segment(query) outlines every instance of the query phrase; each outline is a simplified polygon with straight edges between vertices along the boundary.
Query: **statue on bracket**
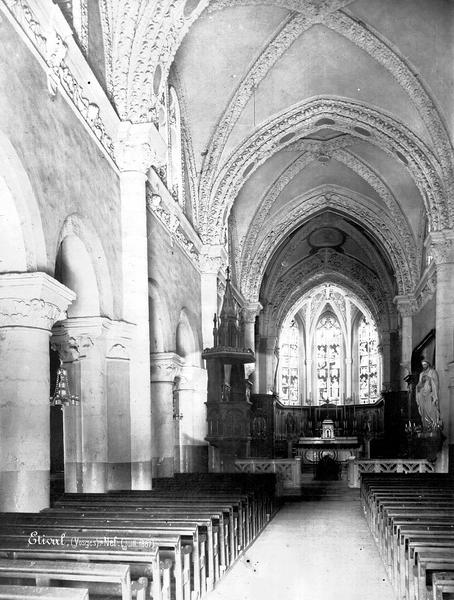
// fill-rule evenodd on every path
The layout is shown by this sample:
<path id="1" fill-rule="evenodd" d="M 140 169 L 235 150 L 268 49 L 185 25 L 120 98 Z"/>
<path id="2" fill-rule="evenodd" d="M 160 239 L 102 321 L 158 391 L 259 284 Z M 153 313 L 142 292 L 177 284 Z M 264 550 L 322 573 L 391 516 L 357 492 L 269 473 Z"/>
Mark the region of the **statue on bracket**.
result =
<path id="1" fill-rule="evenodd" d="M 440 417 L 439 398 L 439 383 L 438 374 L 435 368 L 424 358 L 421 362 L 423 369 L 420 374 L 418 382 L 416 386 L 416 400 L 424 431 L 435 431 L 442 429 L 442 422 Z"/>

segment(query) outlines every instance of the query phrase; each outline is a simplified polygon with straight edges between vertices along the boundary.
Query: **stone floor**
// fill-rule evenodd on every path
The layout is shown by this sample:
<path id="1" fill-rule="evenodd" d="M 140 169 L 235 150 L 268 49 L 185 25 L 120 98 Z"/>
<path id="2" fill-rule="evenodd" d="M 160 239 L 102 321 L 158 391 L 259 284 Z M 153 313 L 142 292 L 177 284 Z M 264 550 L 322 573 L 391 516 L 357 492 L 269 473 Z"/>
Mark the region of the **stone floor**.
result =
<path id="1" fill-rule="evenodd" d="M 393 593 L 377 550 L 362 513 L 357 490 L 346 490 L 344 495 L 329 494 L 319 500 L 294 501 L 285 504 L 255 542 L 244 554 L 220 582 L 214 591 L 207 595 L 209 600 L 272 600 L 276 599 L 295 600 L 393 600 Z"/>

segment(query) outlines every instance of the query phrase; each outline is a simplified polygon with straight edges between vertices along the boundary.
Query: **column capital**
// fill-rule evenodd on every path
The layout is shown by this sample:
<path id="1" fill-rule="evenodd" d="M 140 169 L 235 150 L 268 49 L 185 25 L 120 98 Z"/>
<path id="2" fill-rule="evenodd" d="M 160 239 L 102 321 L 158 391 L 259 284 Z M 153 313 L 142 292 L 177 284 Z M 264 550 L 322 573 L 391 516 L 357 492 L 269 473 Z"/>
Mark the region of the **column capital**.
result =
<path id="1" fill-rule="evenodd" d="M 394 302 L 396 305 L 398 310 L 402 317 L 410 317 L 418 312 L 418 306 L 416 298 L 411 294 L 407 295 L 399 295 L 394 298 Z"/>
<path id="2" fill-rule="evenodd" d="M 160 352 L 158 353 L 154 353 L 150 355 L 150 370 L 151 382 L 173 382 L 175 378 L 180 375 L 182 368 L 184 364 L 184 360 L 177 354 L 170 352 Z"/>
<path id="3" fill-rule="evenodd" d="M 225 247 L 221 244 L 206 244 L 202 246 L 200 257 L 200 268 L 202 273 L 211 274 L 217 274 L 221 268 L 227 261 L 227 253 Z"/>
<path id="4" fill-rule="evenodd" d="M 145 175 L 151 166 L 158 166 L 165 163 L 167 149 L 164 141 L 153 123 L 144 123 L 134 124 L 128 121 L 123 121 L 119 123 L 117 140 L 114 146 L 117 165 L 121 171 L 126 172 L 130 171 L 143 173 Z"/>
<path id="5" fill-rule="evenodd" d="M 111 321 L 105 334 L 106 340 L 106 358 L 113 359 L 130 359 L 129 353 L 131 341 L 132 340 L 137 326 L 135 324 L 119 320 Z"/>
<path id="6" fill-rule="evenodd" d="M 31 273 L 8 273 L 0 275 L 0 327 L 30 327 L 50 331 L 55 322 L 65 318 L 67 309 L 76 296 L 71 290 L 45 273 L 39 272 Z"/>
<path id="7" fill-rule="evenodd" d="M 425 241 L 425 246 L 428 252 L 433 258 L 436 264 L 437 265 L 449 263 L 454 263 L 454 230 L 444 230 L 438 231 L 430 232 Z"/>
<path id="8" fill-rule="evenodd" d="M 204 389 L 206 393 L 206 371 L 200 367 L 193 366 L 187 365 L 182 365 L 179 375 L 179 382 L 178 389 L 181 390 L 197 390 Z"/>
<path id="9" fill-rule="evenodd" d="M 256 318 L 263 308 L 262 304 L 259 302 L 252 302 L 245 305 L 242 309 L 242 313 L 243 319 L 245 323 L 255 323 Z"/>
<path id="10" fill-rule="evenodd" d="M 95 344 L 95 340 L 99 338 L 104 332 L 104 327 L 108 327 L 109 319 L 95 316 L 91 317 L 72 317 L 61 322 L 58 326 L 53 329 L 51 341 L 52 348 L 59 353 L 61 359 L 65 362 L 69 362 L 84 358 L 90 353 Z"/>

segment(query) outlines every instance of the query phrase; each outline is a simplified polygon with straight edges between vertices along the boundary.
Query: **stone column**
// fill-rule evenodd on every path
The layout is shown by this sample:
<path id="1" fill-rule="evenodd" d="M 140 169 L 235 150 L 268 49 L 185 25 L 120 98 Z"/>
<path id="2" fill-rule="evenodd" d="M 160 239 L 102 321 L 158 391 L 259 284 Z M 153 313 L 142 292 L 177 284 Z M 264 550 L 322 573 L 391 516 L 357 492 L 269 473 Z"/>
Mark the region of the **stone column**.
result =
<path id="1" fill-rule="evenodd" d="M 151 461 L 152 433 L 150 389 L 148 290 L 148 251 L 147 240 L 146 175 L 150 167 L 161 163 L 165 154 L 165 144 L 152 123 L 135 124 L 120 122 L 118 141 L 115 149 L 117 163 L 121 171 L 120 181 L 121 197 L 123 318 L 137 325 L 131 342 L 130 361 L 130 410 L 131 432 L 131 489 L 151 489 Z"/>
<path id="2" fill-rule="evenodd" d="M 272 390 L 277 394 L 279 390 L 279 382 L 277 381 L 276 374 L 277 359 L 275 354 L 276 344 L 276 338 L 274 335 L 266 338 L 266 354 L 265 358 L 266 370 L 266 393 L 268 393 Z"/>
<path id="3" fill-rule="evenodd" d="M 245 348 L 250 348 L 254 353 L 257 361 L 255 342 L 255 324 L 256 318 L 262 309 L 262 305 L 258 302 L 252 302 L 243 307 L 242 314 L 243 312 L 244 332 L 244 344 Z M 259 372 L 254 363 L 245 366 L 249 376 L 252 374 L 251 378 L 253 382 L 252 393 L 257 394 L 259 389 Z"/>
<path id="4" fill-rule="evenodd" d="M 381 349 L 380 354 L 381 354 L 382 370 L 381 389 L 386 391 L 390 391 L 392 387 L 391 368 L 391 350 L 390 346 L 391 342 L 391 333 L 388 331 L 383 331 L 380 337 L 381 341 L 380 346 Z"/>
<path id="5" fill-rule="evenodd" d="M 52 345 L 58 352 L 68 371 L 73 391 L 80 397 L 80 405 L 64 407 L 65 492 L 102 493 L 108 490 L 108 470 L 107 395 L 105 387 L 106 383 L 106 333 L 111 325 L 111 320 L 101 317 L 94 316 L 70 318 L 62 322 L 53 330 Z"/>
<path id="6" fill-rule="evenodd" d="M 435 261 L 437 278 L 436 297 L 436 366 L 439 378 L 440 413 L 444 424 L 444 433 L 447 437 L 450 445 L 454 445 L 454 406 L 450 399 L 449 388 L 449 364 L 454 361 L 454 264 L 454 231 L 442 231 L 430 233 L 426 244 Z"/>
<path id="7" fill-rule="evenodd" d="M 181 369 L 178 385 L 178 415 L 177 413 L 179 438 L 174 441 L 178 445 L 180 462 L 179 467 L 179 472 L 206 472 L 208 465 L 208 445 L 205 439 L 207 432 L 206 400 L 207 396 L 207 371 L 198 367 L 185 365 Z"/>
<path id="8" fill-rule="evenodd" d="M 0 511 L 35 512 L 49 506 L 50 454 L 50 404 L 49 341 L 50 331 L 54 323 L 64 317 L 64 312 L 76 296 L 73 292 L 46 274 L 36 273 L 8 273 L 0 276 L 0 490 Z"/>
<path id="9" fill-rule="evenodd" d="M 399 389 L 406 389 L 406 385 L 404 378 L 411 373 L 411 358 L 413 347 L 412 324 L 413 316 L 417 310 L 417 305 L 414 296 L 410 295 L 404 296 L 396 296 L 394 301 L 401 316 L 401 327 L 400 331 L 401 347 L 400 374 Z"/>
<path id="10" fill-rule="evenodd" d="M 213 316 L 218 313 L 217 277 L 220 269 L 227 260 L 227 256 L 224 246 L 220 245 L 205 245 L 202 249 L 200 260 L 201 268 L 201 299 L 202 321 L 202 334 L 203 348 L 208 348 L 213 346 Z"/>
<path id="11" fill-rule="evenodd" d="M 172 353 L 154 353 L 150 355 L 151 377 L 151 388 L 154 432 L 152 457 L 153 467 L 153 477 L 173 477 L 175 470 L 174 458 L 175 436 L 173 393 L 175 380 L 179 375 L 184 362 L 179 355 Z"/>

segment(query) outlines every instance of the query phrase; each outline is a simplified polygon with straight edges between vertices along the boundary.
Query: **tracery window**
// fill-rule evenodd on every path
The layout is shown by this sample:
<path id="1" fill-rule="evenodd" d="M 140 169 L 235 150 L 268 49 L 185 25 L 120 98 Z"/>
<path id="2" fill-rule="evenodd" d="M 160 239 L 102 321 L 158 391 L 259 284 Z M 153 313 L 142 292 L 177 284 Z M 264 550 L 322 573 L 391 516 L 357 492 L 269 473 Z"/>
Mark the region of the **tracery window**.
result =
<path id="1" fill-rule="evenodd" d="M 339 322 L 336 316 L 331 312 L 326 312 L 319 319 L 316 329 L 315 340 L 316 362 L 317 367 L 316 376 L 316 382 L 318 399 L 320 403 L 329 402 L 339 403 L 341 392 L 341 366 L 342 344 L 342 334 Z"/>
<path id="2" fill-rule="evenodd" d="M 359 325 L 358 332 L 359 366 L 359 395 L 360 403 L 366 403 L 378 400 L 378 337 L 375 325 L 366 321 L 363 316 Z"/>
<path id="3" fill-rule="evenodd" d="M 283 327 L 280 339 L 280 390 L 279 397 L 282 402 L 286 404 L 298 404 L 299 400 L 299 330 L 296 322 L 293 319 L 288 325 Z"/>

